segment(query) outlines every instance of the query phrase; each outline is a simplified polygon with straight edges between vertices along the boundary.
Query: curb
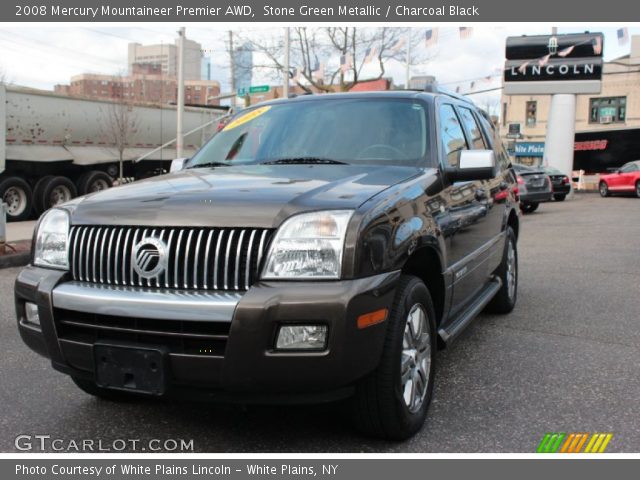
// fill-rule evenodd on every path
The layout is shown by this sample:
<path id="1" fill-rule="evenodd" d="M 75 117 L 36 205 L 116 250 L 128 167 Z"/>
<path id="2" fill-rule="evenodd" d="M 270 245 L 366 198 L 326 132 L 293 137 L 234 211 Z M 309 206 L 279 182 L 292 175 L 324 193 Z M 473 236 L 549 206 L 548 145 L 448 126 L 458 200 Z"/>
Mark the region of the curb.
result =
<path id="1" fill-rule="evenodd" d="M 0 269 L 14 267 L 24 266 L 28 264 L 30 260 L 30 252 L 21 252 L 19 253 L 9 254 L 0 256 Z"/>

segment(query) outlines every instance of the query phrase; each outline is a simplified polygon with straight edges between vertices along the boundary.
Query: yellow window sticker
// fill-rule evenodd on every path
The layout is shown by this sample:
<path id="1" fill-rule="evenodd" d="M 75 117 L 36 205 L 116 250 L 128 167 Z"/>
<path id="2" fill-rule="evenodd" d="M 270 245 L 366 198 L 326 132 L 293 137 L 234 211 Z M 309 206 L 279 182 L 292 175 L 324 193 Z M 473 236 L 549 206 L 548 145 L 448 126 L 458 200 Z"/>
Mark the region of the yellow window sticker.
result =
<path id="1" fill-rule="evenodd" d="M 271 108 L 271 106 L 264 106 L 251 111 L 239 117 L 228 124 L 224 127 L 223 131 L 227 131 L 237 127 L 250 121 L 255 119 L 263 114 Z"/>

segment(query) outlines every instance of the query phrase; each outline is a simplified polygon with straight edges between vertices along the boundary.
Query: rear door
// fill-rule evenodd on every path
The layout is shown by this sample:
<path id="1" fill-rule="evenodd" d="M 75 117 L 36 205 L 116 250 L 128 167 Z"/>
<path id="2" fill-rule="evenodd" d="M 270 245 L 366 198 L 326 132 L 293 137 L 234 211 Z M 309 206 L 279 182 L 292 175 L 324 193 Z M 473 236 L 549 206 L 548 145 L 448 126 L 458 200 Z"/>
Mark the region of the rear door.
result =
<path id="1" fill-rule="evenodd" d="M 634 163 L 630 163 L 623 167 L 624 170 L 620 176 L 620 185 L 621 189 L 628 190 L 635 190 L 635 181 L 637 177 L 638 170 L 638 166 Z"/>
<path id="2" fill-rule="evenodd" d="M 451 312 L 453 316 L 467 304 L 484 284 L 486 274 L 478 254 L 492 235 L 491 222 L 485 188 L 481 181 L 448 183 L 444 175 L 445 184 L 442 194 L 444 201 L 443 214 L 436 217 L 447 245 L 447 268 L 453 277 L 453 287 Z M 471 135 L 467 134 L 454 102 L 447 100 L 437 104 L 441 170 L 458 166 L 462 151 L 473 148 L 474 142 Z"/>

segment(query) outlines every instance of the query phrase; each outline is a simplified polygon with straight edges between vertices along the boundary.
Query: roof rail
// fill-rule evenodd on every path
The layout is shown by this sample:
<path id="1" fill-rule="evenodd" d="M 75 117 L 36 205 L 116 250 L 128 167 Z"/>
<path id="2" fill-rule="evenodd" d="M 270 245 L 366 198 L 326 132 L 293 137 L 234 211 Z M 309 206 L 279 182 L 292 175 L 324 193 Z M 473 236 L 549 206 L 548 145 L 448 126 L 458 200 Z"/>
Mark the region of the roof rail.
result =
<path id="1" fill-rule="evenodd" d="M 436 82 L 435 82 L 425 84 L 424 92 L 433 93 L 437 93 L 451 97 L 456 99 L 470 104 L 475 105 L 473 101 L 467 97 L 443 88 L 439 86 Z"/>

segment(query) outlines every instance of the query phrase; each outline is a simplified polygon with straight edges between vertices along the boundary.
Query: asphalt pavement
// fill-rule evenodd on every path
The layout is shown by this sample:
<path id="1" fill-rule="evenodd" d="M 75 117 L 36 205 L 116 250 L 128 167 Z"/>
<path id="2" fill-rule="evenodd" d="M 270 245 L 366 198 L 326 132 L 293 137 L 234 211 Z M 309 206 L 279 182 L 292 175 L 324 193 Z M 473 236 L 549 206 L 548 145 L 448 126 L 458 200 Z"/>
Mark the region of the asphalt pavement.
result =
<path id="1" fill-rule="evenodd" d="M 13 310 L 13 283 L 19 268 L 0 270 L 0 446 L 0 451 L 15 451 L 14 438 L 20 434 L 44 434 L 68 440 L 99 439 L 109 443 L 116 439 L 192 439 L 195 451 L 208 452 L 534 452 L 545 432 L 613 432 L 607 452 L 640 452 L 640 198 L 604 198 L 585 193 L 574 200 L 542 205 L 536 213 L 523 217 L 519 242 L 520 278 L 517 308 L 508 316 L 481 315 L 454 346 L 439 353 L 434 397 L 424 429 L 411 440 L 401 443 L 381 441 L 360 436 L 349 425 L 347 404 L 292 407 L 258 407 L 143 401 L 116 403 L 92 398 L 77 389 L 70 379 L 52 369 L 47 360 L 30 351 L 18 337 Z"/>

